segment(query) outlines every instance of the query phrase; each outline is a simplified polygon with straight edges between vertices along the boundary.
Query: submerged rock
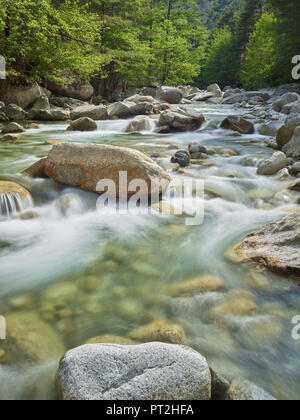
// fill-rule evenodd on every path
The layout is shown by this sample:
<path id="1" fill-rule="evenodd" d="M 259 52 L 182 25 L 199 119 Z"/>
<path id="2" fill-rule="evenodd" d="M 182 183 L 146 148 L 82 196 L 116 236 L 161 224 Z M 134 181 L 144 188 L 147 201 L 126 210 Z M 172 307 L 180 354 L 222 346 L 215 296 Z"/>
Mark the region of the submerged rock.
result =
<path id="1" fill-rule="evenodd" d="M 245 380 L 239 379 L 235 379 L 231 384 L 230 388 L 228 392 L 229 398 L 232 401 L 270 401 L 277 400 L 273 396 L 268 393 L 251 382 Z"/>
<path id="2" fill-rule="evenodd" d="M 0 215 L 9 216 L 14 215 L 18 212 L 32 205 L 33 202 L 31 194 L 23 187 L 13 182 L 5 181 L 0 181 Z"/>
<path id="3" fill-rule="evenodd" d="M 68 352 L 61 361 L 56 380 L 58 395 L 61 400 L 211 400 L 211 375 L 207 362 L 200 354 L 189 348 L 180 346 L 160 343 L 149 343 L 144 345 L 130 346 L 124 346 L 109 344 L 97 344 L 83 346 Z"/>
<path id="4" fill-rule="evenodd" d="M 63 356 L 65 349 L 64 345 L 59 337 L 52 327 L 39 319 L 38 315 L 28 312 L 17 312 L 6 316 L 7 332 L 7 339 L 0 344 L 0 347 L 5 350 L 5 363 L 14 365 L 27 363 L 32 364 L 41 364 L 59 360 Z"/>
<path id="5" fill-rule="evenodd" d="M 172 284 L 167 287 L 166 290 L 168 294 L 174 297 L 189 294 L 199 293 L 204 292 L 211 291 L 215 291 L 222 287 L 223 283 L 221 278 L 214 276 L 209 275 L 205 276 L 201 276 L 186 280 L 182 282 Z"/>
<path id="6" fill-rule="evenodd" d="M 133 340 L 130 339 L 125 337 L 118 336 L 106 334 L 106 335 L 97 336 L 92 338 L 88 340 L 85 344 L 110 344 L 129 345 L 134 345 L 139 344 Z"/>
<path id="7" fill-rule="evenodd" d="M 137 192 L 128 191 L 130 182 L 137 179 L 144 182 L 141 193 L 144 197 L 148 197 L 158 195 L 167 187 L 170 181 L 170 177 L 166 172 L 147 156 L 140 152 L 132 149 L 112 146 L 89 144 L 63 143 L 54 146 L 51 151 L 46 161 L 46 174 L 59 183 L 76 187 L 89 191 L 101 193 L 101 191 L 97 191 L 97 184 L 102 180 L 109 180 L 113 181 L 116 188 L 117 197 L 123 198 L 130 197 Z M 120 183 L 120 172 L 127 172 L 127 183 L 125 179 L 124 188 Z"/>
<path id="8" fill-rule="evenodd" d="M 300 214 L 296 213 L 288 216 L 278 222 L 266 225 L 261 229 L 246 237 L 245 240 L 234 248 L 234 256 L 235 262 L 252 261 L 270 269 L 271 271 L 285 275 L 293 275 L 299 278 L 300 274 Z"/>
<path id="9" fill-rule="evenodd" d="M 161 342 L 175 344 L 183 344 L 185 337 L 185 333 L 181 326 L 177 324 L 174 324 L 164 320 L 159 321 L 155 321 L 147 325 L 141 327 L 129 333 L 128 337 L 133 340 L 141 343 L 158 341 Z"/>

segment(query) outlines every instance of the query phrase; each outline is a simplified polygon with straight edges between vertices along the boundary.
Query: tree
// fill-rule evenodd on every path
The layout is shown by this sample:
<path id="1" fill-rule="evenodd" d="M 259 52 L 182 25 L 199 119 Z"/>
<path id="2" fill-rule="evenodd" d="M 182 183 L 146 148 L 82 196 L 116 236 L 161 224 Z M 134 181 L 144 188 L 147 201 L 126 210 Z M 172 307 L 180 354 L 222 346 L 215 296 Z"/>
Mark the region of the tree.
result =
<path id="1" fill-rule="evenodd" d="M 264 87 L 273 83 L 272 79 L 277 60 L 278 60 L 278 52 L 277 48 L 278 36 L 275 30 L 277 20 L 273 14 L 265 13 L 256 25 L 255 31 L 251 34 L 249 44 L 247 50 L 247 57 L 242 66 L 242 82 L 246 88 L 253 89 L 259 89 Z"/>
<path id="2" fill-rule="evenodd" d="M 216 31 L 212 42 L 207 54 L 206 61 L 202 75 L 202 79 L 206 85 L 217 82 L 223 86 L 228 85 L 235 84 L 239 78 L 238 70 L 239 52 L 236 45 L 236 41 L 231 32 L 229 27 L 225 27 Z"/>
<path id="3" fill-rule="evenodd" d="M 0 24 L 0 53 L 6 58 L 9 76 L 22 74 L 27 75 L 40 82 L 47 79 L 62 82 L 74 78 L 79 75 L 84 78 L 90 77 L 93 73 L 102 63 L 102 58 L 99 52 L 100 39 L 99 32 L 100 25 L 98 20 L 89 10 L 88 6 L 79 4 L 78 0 L 67 0 L 55 8 L 50 0 L 0 0 L 1 9 Z"/>
<path id="4" fill-rule="evenodd" d="M 293 81 L 291 77 L 291 67 L 292 69 L 291 61 L 294 56 L 299 55 L 300 49 L 300 9 L 299 0 L 269 0 L 267 4 L 276 17 L 276 21 L 274 25 L 274 30 L 279 35 L 276 37 L 277 57 L 277 61 L 272 74 L 273 83 L 277 84 L 284 83 L 289 83 Z"/>

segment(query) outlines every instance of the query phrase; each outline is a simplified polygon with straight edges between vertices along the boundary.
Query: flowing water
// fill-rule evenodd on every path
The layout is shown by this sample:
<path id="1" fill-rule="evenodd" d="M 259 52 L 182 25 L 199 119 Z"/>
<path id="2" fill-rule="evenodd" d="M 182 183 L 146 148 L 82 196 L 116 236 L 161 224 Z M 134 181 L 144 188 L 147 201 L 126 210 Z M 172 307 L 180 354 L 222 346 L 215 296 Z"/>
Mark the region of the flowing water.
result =
<path id="1" fill-rule="evenodd" d="M 249 233 L 269 222 L 278 220 L 297 208 L 297 193 L 286 192 L 286 180 L 258 176 L 256 172 L 258 160 L 274 153 L 264 144 L 265 138 L 257 134 L 239 137 L 226 137 L 214 127 L 227 115 L 246 111 L 224 106 L 200 105 L 212 128 L 211 132 L 174 134 L 167 136 L 157 135 L 152 132 L 132 136 L 124 134 L 128 120 L 98 122 L 98 132 L 86 133 L 66 132 L 67 125 L 58 123 L 41 125 L 40 129 L 30 130 L 16 143 L 0 143 L 0 178 L 21 183 L 31 191 L 39 218 L 25 221 L 0 215 L 0 314 L 8 319 L 23 312 L 37 315 L 40 320 L 54 328 L 66 350 L 80 345 L 95 336 L 109 334 L 126 337 L 130 331 L 156 320 L 165 320 L 181 325 L 186 334 L 185 342 L 206 356 L 211 366 L 228 378 L 241 377 L 251 380 L 282 399 L 300 398 L 299 342 L 292 339 L 292 318 L 300 313 L 300 288 L 293 281 L 234 263 L 224 256 L 226 250 L 241 240 Z M 200 141 L 204 146 L 236 151 L 234 156 L 218 154 L 210 156 L 204 165 L 195 165 L 180 174 L 168 169 L 174 183 L 181 183 L 188 179 L 203 179 L 205 183 L 205 216 L 203 224 L 196 226 L 186 226 L 185 218 L 155 214 L 102 215 L 95 211 L 96 195 L 75 189 L 60 186 L 47 179 L 30 180 L 20 175 L 20 171 L 45 155 L 51 148 L 47 140 L 101 143 L 132 147 L 154 156 L 158 163 L 167 168 L 173 153 L 172 147 L 186 148 L 191 141 Z M 57 361 L 47 360 L 31 366 L 23 356 L 20 344 L 8 364 L 6 342 L 0 340 L 0 398 L 55 398 L 53 375 Z M 221 288 L 201 293 L 172 297 L 168 291 L 170 285 L 201 275 L 217 276 L 222 282 Z M 38 345 L 30 343 L 40 352 L 43 344 L 42 338 Z M 30 341 L 23 324 L 23 336 Z"/>

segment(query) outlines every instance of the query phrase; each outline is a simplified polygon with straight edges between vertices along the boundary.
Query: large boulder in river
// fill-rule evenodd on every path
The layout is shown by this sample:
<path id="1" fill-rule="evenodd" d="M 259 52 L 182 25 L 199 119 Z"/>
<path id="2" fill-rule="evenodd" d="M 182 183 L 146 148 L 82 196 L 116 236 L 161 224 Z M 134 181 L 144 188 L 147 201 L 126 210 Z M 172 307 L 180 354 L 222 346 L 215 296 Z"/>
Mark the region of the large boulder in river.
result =
<path id="1" fill-rule="evenodd" d="M 300 98 L 298 94 L 293 92 L 289 93 L 287 93 L 281 96 L 281 98 L 277 100 L 277 101 L 273 103 L 273 109 L 277 112 L 281 112 L 284 106 L 291 103 L 299 100 Z"/>
<path id="2" fill-rule="evenodd" d="M 70 125 L 67 130 L 70 131 L 93 131 L 97 130 L 97 123 L 92 119 L 87 117 L 83 117 L 73 121 Z"/>
<path id="3" fill-rule="evenodd" d="M 276 137 L 276 141 L 279 149 L 282 150 L 282 149 L 291 139 L 293 135 L 295 128 L 300 126 L 300 115 L 292 115 L 288 117 L 287 118 L 285 122 L 285 123 L 279 130 Z"/>
<path id="4" fill-rule="evenodd" d="M 42 90 L 40 86 L 29 78 L 24 76 L 22 77 L 11 77 L 5 81 L 4 94 L 2 100 L 7 105 L 14 104 L 24 109 L 32 105 L 42 94 Z"/>
<path id="5" fill-rule="evenodd" d="M 103 105 L 97 105 L 99 106 L 91 105 L 85 105 L 77 107 L 71 112 L 71 120 L 75 120 L 79 118 L 85 117 L 90 118 L 96 121 L 101 120 L 107 120 L 108 118 L 108 114 L 107 107 Z"/>
<path id="6" fill-rule="evenodd" d="M 174 88 L 170 88 L 166 87 L 166 88 L 160 88 L 157 94 L 157 98 L 161 100 L 170 104 L 180 104 L 183 98 L 183 96 L 182 92 L 178 89 Z"/>
<path id="7" fill-rule="evenodd" d="M 58 83 L 47 81 L 47 88 L 51 91 L 58 95 L 78 99 L 84 101 L 89 100 L 92 96 L 94 92 L 93 86 L 86 80 L 76 79 L 73 83 L 69 84 L 62 85 L 56 84 Z"/>
<path id="8" fill-rule="evenodd" d="M 300 156 L 300 126 L 295 129 L 292 137 L 288 143 L 283 147 L 283 150 L 289 158 L 290 157 L 295 158 L 299 158 Z"/>
<path id="9" fill-rule="evenodd" d="M 286 168 L 288 165 L 288 161 L 287 157 L 284 153 L 279 151 L 280 152 L 275 152 L 271 158 L 269 159 L 265 159 L 260 162 L 257 173 L 260 175 L 273 175 L 275 174 L 282 169 Z"/>
<path id="10" fill-rule="evenodd" d="M 300 213 L 296 213 L 288 216 L 279 222 L 268 224 L 261 229 L 246 237 L 242 243 L 234 247 L 231 253 L 232 259 L 236 262 L 251 262 L 258 263 L 263 266 L 276 273 L 287 275 L 292 275 L 300 278 Z"/>
<path id="11" fill-rule="evenodd" d="M 62 143 L 54 146 L 48 156 L 45 171 L 47 175 L 62 184 L 78 187 L 84 190 L 101 193 L 97 188 L 97 184 L 102 180 L 109 180 L 113 181 L 116 188 L 117 196 L 122 198 L 132 196 L 136 191 L 128 191 L 129 183 L 136 179 L 145 181 L 147 188 L 145 191 L 142 187 L 142 194 L 148 197 L 152 195 L 161 193 L 168 185 L 170 181 L 169 175 L 160 167 L 146 155 L 136 150 L 106 145 L 66 143 Z M 120 172 L 126 172 L 127 176 L 127 182 L 124 187 L 120 185 Z"/>
<path id="12" fill-rule="evenodd" d="M 68 352 L 61 361 L 56 380 L 58 395 L 61 400 L 134 400 L 138 401 L 145 400 L 211 400 L 211 376 L 209 367 L 204 357 L 193 350 L 183 346 L 158 343 L 149 343 L 133 346 L 110 344 L 96 344 L 82 346 Z"/>
<path id="13" fill-rule="evenodd" d="M 254 133 L 254 127 L 253 123 L 241 117 L 237 116 L 229 116 L 222 122 L 221 127 L 223 128 L 233 130 L 238 132 L 242 134 L 250 134 Z"/>
<path id="14" fill-rule="evenodd" d="M 159 123 L 161 127 L 168 127 L 172 131 L 195 131 L 200 128 L 205 121 L 203 114 L 195 113 L 189 113 L 191 114 L 186 113 L 166 111 L 166 112 L 161 113 Z"/>

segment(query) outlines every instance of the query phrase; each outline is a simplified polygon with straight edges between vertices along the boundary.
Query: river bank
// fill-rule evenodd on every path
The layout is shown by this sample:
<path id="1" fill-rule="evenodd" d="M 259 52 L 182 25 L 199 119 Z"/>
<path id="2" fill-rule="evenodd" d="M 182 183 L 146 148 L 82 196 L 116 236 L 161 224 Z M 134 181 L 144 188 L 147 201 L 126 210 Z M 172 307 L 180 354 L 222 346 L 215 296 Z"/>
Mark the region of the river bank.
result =
<path id="1" fill-rule="evenodd" d="M 0 389 L 0 398 L 56 398 L 53 379 L 59 359 L 65 352 L 89 341 L 125 340 L 123 344 L 163 341 L 188 345 L 201 353 L 212 368 L 230 381 L 236 378 L 248 379 L 279 399 L 299 399 L 300 376 L 297 370 L 299 342 L 291 338 L 292 319 L 300 310 L 299 284 L 291 279 L 256 267 L 235 263 L 224 255 L 230 248 L 261 227 L 299 211 L 299 192 L 288 188 L 296 179 L 293 174 L 277 172 L 293 165 L 298 158 L 294 157 L 271 175 L 258 175 L 257 170 L 262 161 L 270 159 L 275 151 L 275 136 L 286 120 L 286 114 L 275 111 L 272 106 L 282 95 L 272 97 L 266 90 L 259 94 L 231 91 L 223 98 L 214 98 L 207 92 L 190 94 L 200 96 L 185 100 L 179 105 L 167 104 L 167 112 L 197 113 L 204 116 L 206 121 L 200 128 L 184 131 L 168 126 L 169 133 L 163 134 L 156 131 L 165 125 L 159 124 L 162 113 L 136 117 L 128 114 L 126 118 L 97 120 L 95 131 L 68 131 L 69 122 L 38 122 L 39 126 L 26 128 L 26 132 L 12 141 L 0 142 L 0 179 L 16 182 L 29 190 L 35 204 L 22 210 L 33 210 L 38 217 L 27 220 L 1 217 L 0 280 L 0 313 L 5 316 L 9 325 L 7 342 L 0 343 L 2 385 Z M 56 141 L 101 144 L 137 149 L 150 157 L 168 173 L 172 183 L 181 184 L 187 179 L 201 179 L 205 181 L 205 220 L 201 226 L 186 226 L 183 218 L 161 214 L 100 216 L 95 210 L 96 194 L 59 184 L 48 178 L 31 178 L 20 172 L 48 154 Z M 196 142 L 205 148 L 207 153 L 192 160 L 190 165 L 183 167 L 170 161 L 180 151 L 189 149 L 189 145 Z M 251 123 L 253 129 L 246 133 L 220 126 L 230 116 L 238 116 Z M 129 125 L 144 118 L 150 118 L 145 130 L 127 133 Z M 153 331 L 162 325 L 166 331 L 159 341 Z M 261 125 L 269 127 L 276 122 L 276 132 L 262 131 Z"/>

